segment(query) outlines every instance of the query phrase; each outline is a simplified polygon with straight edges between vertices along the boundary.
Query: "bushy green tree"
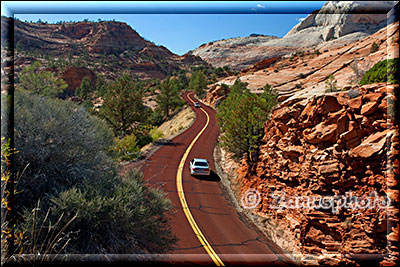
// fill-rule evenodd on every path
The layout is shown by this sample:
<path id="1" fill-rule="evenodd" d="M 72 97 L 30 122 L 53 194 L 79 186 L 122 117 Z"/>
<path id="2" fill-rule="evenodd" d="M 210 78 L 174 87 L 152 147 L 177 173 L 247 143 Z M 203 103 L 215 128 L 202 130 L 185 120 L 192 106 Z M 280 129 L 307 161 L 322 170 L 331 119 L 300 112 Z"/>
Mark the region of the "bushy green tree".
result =
<path id="1" fill-rule="evenodd" d="M 168 76 L 161 84 L 159 90 L 160 88 L 160 92 L 156 97 L 156 101 L 158 105 L 157 110 L 157 112 L 160 112 L 162 114 L 163 118 L 168 118 L 171 110 L 175 110 L 178 107 L 183 105 L 183 101 L 180 96 L 180 91 L 179 93 L 178 87 L 179 85 L 177 80 L 176 79 L 172 79 Z"/>
<path id="2" fill-rule="evenodd" d="M 144 89 L 127 74 L 123 74 L 120 78 L 108 85 L 106 93 L 104 97 L 104 101 L 99 111 L 99 115 L 107 121 L 112 128 L 116 136 L 123 136 L 132 133 L 135 127 L 142 122 L 146 122 L 147 118 L 146 108 L 143 103 Z"/>
<path id="3" fill-rule="evenodd" d="M 107 90 L 107 83 L 103 76 L 99 74 L 96 79 L 96 86 L 97 96 L 99 96 L 101 97 L 105 95 Z"/>
<path id="4" fill-rule="evenodd" d="M 178 81 L 179 89 L 182 90 L 186 90 L 188 89 L 189 81 L 187 77 L 186 78 L 186 73 L 181 73 L 178 77 Z"/>
<path id="5" fill-rule="evenodd" d="M 399 58 L 394 58 L 392 59 L 386 59 L 377 63 L 370 69 L 365 73 L 360 82 L 360 85 L 363 85 L 373 83 L 382 82 L 386 82 L 394 84 L 400 84 L 400 73 L 399 62 L 400 64 Z"/>
<path id="6" fill-rule="evenodd" d="M 33 93 L 47 96 L 56 97 L 60 96 L 64 91 L 68 87 L 64 80 L 55 76 L 55 74 L 49 71 L 40 70 L 41 65 L 39 61 L 34 61 L 30 66 L 24 67 L 21 71 L 18 76 L 19 83 L 17 85 L 17 89 L 27 90 Z"/>
<path id="7" fill-rule="evenodd" d="M 94 91 L 93 87 L 92 87 L 90 79 L 88 77 L 84 77 L 81 82 L 81 83 L 80 87 L 77 88 L 75 94 L 80 97 L 84 99 L 88 99 L 89 95 Z"/>
<path id="8" fill-rule="evenodd" d="M 205 94 L 205 90 L 207 89 L 207 81 L 206 77 L 203 72 L 199 69 L 193 72 L 189 82 L 189 89 L 194 91 L 200 98 L 203 98 Z"/>
<path id="9" fill-rule="evenodd" d="M 247 88 L 247 83 L 244 83 L 237 79 L 232 87 L 228 97 L 218 106 L 217 117 L 222 133 L 221 138 L 221 145 L 233 153 L 235 157 L 239 159 L 245 155 L 247 159 L 253 159 L 259 143 L 264 133 L 264 123 L 267 119 L 273 105 L 277 103 L 277 94 L 269 88 L 264 94 L 260 95 L 252 94 Z"/>

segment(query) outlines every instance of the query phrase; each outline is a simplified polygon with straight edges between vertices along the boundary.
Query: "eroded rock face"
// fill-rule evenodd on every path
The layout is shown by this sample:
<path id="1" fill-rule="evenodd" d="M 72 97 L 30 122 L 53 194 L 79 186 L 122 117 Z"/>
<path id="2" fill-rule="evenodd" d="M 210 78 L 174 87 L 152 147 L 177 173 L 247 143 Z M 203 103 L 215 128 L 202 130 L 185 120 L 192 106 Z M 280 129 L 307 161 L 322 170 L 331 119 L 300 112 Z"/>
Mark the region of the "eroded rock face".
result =
<path id="1" fill-rule="evenodd" d="M 233 69 L 239 71 L 250 67 L 257 62 L 267 59 L 287 55 L 299 50 L 313 50 L 318 46 L 322 46 L 326 49 L 331 49 L 336 47 L 345 45 L 364 38 L 374 33 L 387 25 L 387 14 L 395 4 L 395 1 L 328 1 L 320 10 L 309 15 L 305 19 L 295 26 L 282 38 L 270 36 L 257 36 L 241 37 L 215 41 L 204 44 L 192 51 L 191 53 L 200 57 L 215 67 L 221 67 L 227 65 Z M 394 21 L 389 18 L 389 24 Z"/>
<path id="2" fill-rule="evenodd" d="M 350 89 L 355 86 L 365 72 L 378 62 L 387 59 L 399 57 L 399 22 L 395 22 L 383 28 L 377 32 L 361 40 L 338 46 L 335 48 L 325 49 L 326 47 L 319 48 L 320 55 L 313 52 L 318 49 L 302 51 L 301 55 L 291 56 L 286 56 L 272 64 L 263 68 L 261 63 L 245 70 L 236 76 L 232 76 L 219 80 L 217 84 L 224 83 L 231 86 L 238 77 L 243 82 L 247 82 L 251 92 L 255 93 L 259 93 L 263 92 L 263 88 L 267 83 L 276 89 L 279 94 L 279 101 L 289 101 L 303 97 L 305 98 L 325 94 L 326 88 L 325 82 L 332 73 L 337 83 L 337 89 Z M 210 90 L 210 95 L 208 98 L 211 105 L 216 102 L 212 95 L 214 91 Z M 373 103 L 370 107 L 366 106 L 364 112 L 370 112 L 376 108 Z M 360 105 L 359 100 L 354 99 L 352 105 Z M 375 51 L 370 49 L 374 43 L 378 46 Z M 220 95 L 217 99 L 221 99 Z"/>
<path id="3" fill-rule="evenodd" d="M 69 67 L 61 74 L 61 78 L 66 82 L 68 86 L 66 89 L 67 94 L 71 96 L 72 95 L 74 95 L 76 88 L 80 87 L 82 81 L 84 77 L 88 77 L 91 82 L 92 87 L 95 87 L 96 80 L 97 78 L 95 74 L 92 70 L 82 67 Z"/>
<path id="4" fill-rule="evenodd" d="M 243 193 L 250 189 L 257 189 L 261 196 L 261 202 L 253 212 L 266 218 L 265 222 L 266 228 L 281 235 L 271 235 L 272 240 L 283 246 L 290 240 L 290 245 L 283 248 L 300 254 L 298 260 L 302 263 L 320 264 L 353 263 L 359 261 L 362 254 L 376 254 L 376 259 L 385 264 L 392 264 L 398 260 L 398 220 L 399 210 L 394 207 L 400 202 L 395 175 L 399 175 L 399 163 L 396 157 L 399 150 L 398 128 L 393 125 L 394 118 L 388 111 L 388 104 L 395 99 L 393 93 L 399 85 L 387 85 L 382 83 L 353 88 L 358 91 L 358 96 L 352 92 L 331 93 L 308 99 L 297 99 L 279 106 L 272 112 L 271 119 L 265 122 L 265 134 L 260 145 L 258 160 L 254 163 L 242 162 L 238 172 L 238 179 Z M 281 200 L 297 197 L 309 197 L 346 196 L 369 197 L 374 200 L 389 197 L 391 206 L 379 209 L 375 208 L 339 208 L 335 211 L 331 208 L 324 209 L 290 208 L 276 209 L 275 195 L 286 194 Z"/>
<path id="5" fill-rule="evenodd" d="M 394 5 L 396 1 L 381 1 L 377 2 L 359 1 L 328 1 L 319 11 L 309 15 L 302 21 L 290 30 L 284 37 L 295 35 L 298 37 L 306 35 L 309 37 L 316 35 L 317 32 L 323 41 L 328 41 L 337 38 L 339 38 L 351 33 L 360 32 L 368 34 L 372 34 L 381 28 L 386 26 L 387 13 Z"/>
<path id="6" fill-rule="evenodd" d="M 207 64 L 198 57 L 193 55 L 178 56 L 162 46 L 158 46 L 142 37 L 126 23 L 115 21 L 106 21 L 94 22 L 86 21 L 73 23 L 71 22 L 58 24 L 40 23 L 29 23 L 11 19 L 1 16 L 1 22 L 5 28 L 10 24 L 14 26 L 14 45 L 16 46 L 15 63 L 16 75 L 24 67 L 36 60 L 40 61 L 44 66 L 52 59 L 54 63 L 63 62 L 62 66 L 84 66 L 104 75 L 107 79 L 112 80 L 117 78 L 119 74 L 125 71 L 142 79 L 149 79 L 153 78 L 162 79 L 175 70 L 186 69 L 191 65 Z M 7 39 L 8 35 L 2 32 L 2 38 Z M 80 60 L 82 64 L 73 64 Z M 2 54 L 4 49 L 2 45 Z"/>

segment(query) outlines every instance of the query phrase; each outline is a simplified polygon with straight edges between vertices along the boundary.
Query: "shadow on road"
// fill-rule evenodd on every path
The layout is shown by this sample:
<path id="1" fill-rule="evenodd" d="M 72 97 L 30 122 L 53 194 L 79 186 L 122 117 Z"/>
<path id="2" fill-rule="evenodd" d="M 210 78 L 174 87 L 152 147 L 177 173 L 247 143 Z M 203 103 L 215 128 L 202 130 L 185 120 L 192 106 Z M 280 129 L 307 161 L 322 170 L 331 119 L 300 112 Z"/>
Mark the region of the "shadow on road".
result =
<path id="1" fill-rule="evenodd" d="M 219 182 L 222 180 L 220 178 L 212 169 L 209 176 L 197 175 L 193 175 L 193 177 L 195 177 L 197 179 L 206 181 Z"/>
<path id="2" fill-rule="evenodd" d="M 182 145 L 182 143 L 178 143 L 170 141 L 172 140 L 167 140 L 161 139 L 154 142 L 155 147 L 156 146 L 175 146 L 173 147 L 180 145 Z"/>

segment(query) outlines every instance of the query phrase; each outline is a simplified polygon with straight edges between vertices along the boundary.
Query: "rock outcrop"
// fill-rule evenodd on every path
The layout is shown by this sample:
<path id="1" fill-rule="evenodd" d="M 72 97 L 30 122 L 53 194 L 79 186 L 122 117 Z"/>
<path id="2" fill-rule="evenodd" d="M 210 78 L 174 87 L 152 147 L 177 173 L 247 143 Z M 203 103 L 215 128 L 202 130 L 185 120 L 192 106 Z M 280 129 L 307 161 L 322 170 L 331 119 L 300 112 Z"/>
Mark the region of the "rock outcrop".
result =
<path id="1" fill-rule="evenodd" d="M 88 21 L 76 22 L 68 22 L 56 24 L 42 23 L 28 23 L 1 16 L 1 22 L 4 28 L 13 23 L 14 35 L 14 44 L 16 48 L 15 59 L 15 74 L 23 67 L 35 60 L 41 61 L 43 66 L 47 66 L 51 63 L 52 67 L 63 68 L 72 66 L 89 68 L 96 72 L 103 74 L 108 79 L 115 79 L 122 72 L 126 71 L 143 79 L 157 78 L 162 79 L 176 70 L 188 69 L 190 65 L 208 65 L 198 57 L 193 55 L 178 56 L 162 46 L 158 46 L 151 42 L 144 39 L 126 23 L 115 21 L 108 21 L 92 22 Z M 2 39 L 6 40 L 10 35 L 2 31 Z"/>
<path id="2" fill-rule="evenodd" d="M 359 262 L 366 259 L 366 254 L 384 264 L 392 264 L 398 262 L 399 214 L 399 194 L 396 177 L 399 173 L 399 163 L 398 159 L 399 145 L 398 129 L 393 123 L 392 104 L 395 99 L 393 92 L 398 85 L 387 85 L 382 83 L 353 88 L 351 91 L 325 94 L 308 99 L 294 99 L 281 105 L 272 112 L 271 119 L 265 122 L 265 134 L 260 145 L 258 161 L 250 163 L 243 161 L 238 171 L 238 180 L 243 195 L 248 189 L 256 189 L 261 194 L 261 201 L 254 211 L 257 215 L 265 217 L 264 226 L 274 241 L 288 251 L 298 253 L 297 260 L 304 264 L 330 264 Z M 278 209 L 286 201 L 301 197 L 300 204 L 307 198 L 346 197 L 348 202 L 352 197 L 371 199 L 376 205 L 371 204 L 353 208 L 333 206 L 294 208 L 288 204 L 286 208 Z M 277 196 L 280 196 L 281 203 L 277 205 Z M 378 199 L 382 208 L 377 208 Z M 388 197 L 389 202 L 383 202 Z"/>
<path id="3" fill-rule="evenodd" d="M 357 1 L 329 1 L 318 11 L 308 16 L 289 31 L 285 36 L 287 38 L 292 36 L 303 39 L 305 35 L 309 39 L 317 39 L 316 42 L 319 43 L 321 39 L 327 41 L 339 38 L 352 33 L 364 33 L 368 35 L 372 34 L 386 26 L 387 14 L 397 1 L 381 1 L 377 2 Z"/>
<path id="4" fill-rule="evenodd" d="M 85 77 L 89 78 L 92 87 L 95 88 L 96 80 L 97 78 L 95 74 L 92 70 L 82 67 L 70 67 L 63 71 L 63 72 L 60 77 L 66 82 L 68 86 L 66 90 L 67 95 L 74 95 L 75 91 L 75 89 L 79 87 L 80 86 L 82 81 Z"/>
<path id="5" fill-rule="evenodd" d="M 224 83 L 231 86 L 238 77 L 243 82 L 247 82 L 250 90 L 255 93 L 263 92 L 263 88 L 267 83 L 274 87 L 278 92 L 280 101 L 289 101 L 296 98 L 302 97 L 306 98 L 311 96 L 324 94 L 326 90 L 325 82 L 331 74 L 337 81 L 337 87 L 340 89 L 348 89 L 355 85 L 366 71 L 378 62 L 388 58 L 399 58 L 399 23 L 398 21 L 383 28 L 372 35 L 365 37 L 364 39 L 330 49 L 310 50 L 299 50 L 294 54 L 285 56 L 281 59 L 272 64 L 265 67 L 258 67 L 256 63 L 253 67 L 243 71 L 238 75 L 229 77 L 219 80 L 217 84 L 211 85 L 207 99 L 208 103 L 213 105 L 224 96 L 215 93 L 218 85 Z M 374 51 L 372 49 L 374 42 L 377 47 Z M 263 64 L 258 63 L 258 66 Z"/>
<path id="6" fill-rule="evenodd" d="M 283 38 L 268 36 L 264 36 L 242 37 L 216 41 L 205 44 L 195 49 L 191 53 L 200 57 L 215 67 L 220 67 L 227 65 L 233 69 L 239 71 L 249 67 L 258 61 L 279 56 L 287 55 L 297 50 L 314 50 L 317 48 L 331 49 L 336 47 L 345 45 L 364 38 L 374 33 L 387 25 L 387 14 L 396 3 L 396 1 L 328 1 L 321 9 L 314 12 L 307 17 L 293 28 Z M 392 21 L 389 17 L 388 21 Z"/>

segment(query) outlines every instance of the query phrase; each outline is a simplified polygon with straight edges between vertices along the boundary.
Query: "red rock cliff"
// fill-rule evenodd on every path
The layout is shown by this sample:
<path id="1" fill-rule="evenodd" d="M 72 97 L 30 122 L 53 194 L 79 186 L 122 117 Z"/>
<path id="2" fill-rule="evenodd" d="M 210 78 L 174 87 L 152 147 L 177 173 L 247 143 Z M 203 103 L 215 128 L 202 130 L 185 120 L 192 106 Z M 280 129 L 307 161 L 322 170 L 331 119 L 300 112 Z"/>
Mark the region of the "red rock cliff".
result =
<path id="1" fill-rule="evenodd" d="M 396 157 L 399 149 L 398 129 L 394 127 L 389 103 L 394 100 L 393 90 L 396 86 L 383 84 L 373 84 L 355 88 L 347 92 L 331 93 L 304 100 L 298 99 L 288 102 L 274 110 L 270 119 L 265 124 L 265 134 L 260 147 L 258 160 L 251 165 L 244 161 L 238 171 L 238 177 L 243 195 L 249 188 L 258 190 L 262 200 L 254 211 L 258 215 L 265 217 L 265 227 L 270 230 L 271 238 L 286 249 L 299 254 L 298 258 L 301 263 L 322 264 L 332 264 L 342 262 L 357 262 L 362 258 L 362 254 L 367 254 L 384 264 L 392 264 L 398 260 L 398 209 L 393 206 L 399 204 L 399 196 L 395 174 L 399 174 L 399 163 Z M 373 197 L 375 192 L 380 198 L 389 197 L 392 207 L 379 209 L 363 209 L 339 208 L 336 213 L 329 209 L 296 209 L 288 208 L 280 210 L 272 208 L 276 203 L 271 194 L 275 194 L 279 191 L 285 193 L 286 200 L 299 196 L 307 197 L 344 196 L 350 193 L 358 197 Z M 306 260 L 305 255 L 311 256 Z"/>

